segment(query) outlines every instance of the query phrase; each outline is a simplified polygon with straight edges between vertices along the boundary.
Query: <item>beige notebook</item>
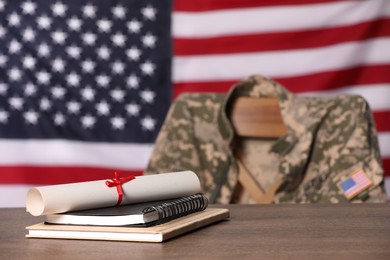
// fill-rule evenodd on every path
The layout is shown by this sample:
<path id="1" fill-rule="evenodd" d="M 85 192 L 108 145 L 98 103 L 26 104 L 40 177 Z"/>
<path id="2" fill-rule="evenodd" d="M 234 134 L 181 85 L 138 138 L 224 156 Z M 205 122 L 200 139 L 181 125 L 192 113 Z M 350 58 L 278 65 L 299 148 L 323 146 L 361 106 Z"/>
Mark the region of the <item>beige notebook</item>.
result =
<path id="1" fill-rule="evenodd" d="M 162 242 L 188 232 L 211 224 L 225 219 L 229 218 L 229 210 L 221 208 L 207 208 L 206 210 L 188 215 L 163 224 L 149 227 L 119 227 L 97 226 L 60 225 L 54 225 L 41 223 L 26 227 L 28 231 L 27 238 L 45 238 L 68 239 L 99 240 L 135 241 L 140 242 Z"/>

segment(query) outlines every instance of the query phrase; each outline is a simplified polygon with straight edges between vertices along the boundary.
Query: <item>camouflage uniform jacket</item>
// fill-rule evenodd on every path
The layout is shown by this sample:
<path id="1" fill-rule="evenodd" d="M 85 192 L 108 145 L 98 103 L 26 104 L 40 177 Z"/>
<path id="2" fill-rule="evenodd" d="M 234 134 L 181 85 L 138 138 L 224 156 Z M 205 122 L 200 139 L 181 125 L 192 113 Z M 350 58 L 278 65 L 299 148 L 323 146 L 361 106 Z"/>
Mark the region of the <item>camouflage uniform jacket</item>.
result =
<path id="1" fill-rule="evenodd" d="M 198 174 L 204 192 L 212 203 L 230 203 L 237 184 L 237 162 L 234 155 L 234 149 L 239 145 L 243 151 L 243 161 L 248 167 L 255 178 L 267 189 L 275 179 L 282 177 L 282 183 L 274 198 L 274 203 L 303 203 L 326 202 L 336 203 L 347 201 L 337 183 L 346 178 L 357 168 L 362 168 L 374 184 L 365 193 L 366 202 L 386 202 L 383 180 L 383 171 L 378 146 L 376 130 L 368 104 L 361 96 L 339 96 L 331 98 L 305 97 L 295 96 L 275 81 L 259 76 L 252 76 L 238 83 L 226 94 L 211 93 L 185 94 L 178 97 L 172 105 L 157 139 L 145 174 L 151 174 L 174 171 L 191 170 Z M 263 97 L 277 97 L 280 102 L 281 112 L 284 122 L 288 129 L 288 133 L 276 140 L 270 141 L 250 139 L 237 142 L 233 128 L 227 116 L 227 112 L 232 100 L 238 96 Z M 242 203 L 250 203 L 254 201 L 244 196 L 238 201 Z M 361 201 L 363 197 L 355 197 L 352 201 Z"/>

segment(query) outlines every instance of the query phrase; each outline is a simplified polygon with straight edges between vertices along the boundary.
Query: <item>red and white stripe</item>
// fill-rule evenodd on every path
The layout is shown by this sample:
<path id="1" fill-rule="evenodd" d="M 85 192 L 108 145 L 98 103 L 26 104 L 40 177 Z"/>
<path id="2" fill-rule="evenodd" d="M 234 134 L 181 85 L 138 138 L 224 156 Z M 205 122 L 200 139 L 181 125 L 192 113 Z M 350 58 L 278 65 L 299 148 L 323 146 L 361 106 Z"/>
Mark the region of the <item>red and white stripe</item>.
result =
<path id="1" fill-rule="evenodd" d="M 378 133 L 380 148 L 390 190 L 390 16 L 390 0 L 364 1 L 304 0 L 275 0 L 271 1 L 243 0 L 199 0 L 195 1 L 175 0 L 174 5 L 172 33 L 174 47 L 173 70 L 174 92 L 175 97 L 184 92 L 225 92 L 236 82 L 253 74 L 260 74 L 273 78 L 298 95 L 333 95 L 348 93 L 361 95 L 367 99 L 373 111 Z M 0 140 L 0 171 L 2 183 L 0 187 L 0 206 L 23 206 L 26 190 L 33 185 L 61 183 L 108 178 L 112 175 L 112 168 L 130 174 L 141 174 L 146 165 L 153 146 L 149 144 L 101 144 L 74 142 L 33 140 L 26 142 Z"/>

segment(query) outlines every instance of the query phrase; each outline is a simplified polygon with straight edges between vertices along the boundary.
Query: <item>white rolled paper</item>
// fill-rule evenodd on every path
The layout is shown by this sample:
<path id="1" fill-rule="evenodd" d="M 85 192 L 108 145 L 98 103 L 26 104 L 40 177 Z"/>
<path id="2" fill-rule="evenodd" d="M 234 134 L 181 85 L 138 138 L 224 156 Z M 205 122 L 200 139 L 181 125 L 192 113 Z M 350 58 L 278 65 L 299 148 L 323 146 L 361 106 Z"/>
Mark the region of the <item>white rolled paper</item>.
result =
<path id="1" fill-rule="evenodd" d="M 115 206 L 118 199 L 118 192 L 116 187 L 108 187 L 105 180 L 94 181 L 55 185 L 36 187 L 30 189 L 27 194 L 26 203 L 26 211 L 35 216 L 59 213 L 71 211 L 102 207 Z M 122 184 L 123 196 L 121 205 L 151 201 L 177 198 L 194 194 L 201 191 L 200 182 L 196 174 L 191 171 L 176 172 L 141 176 L 136 176 L 136 178 Z"/>

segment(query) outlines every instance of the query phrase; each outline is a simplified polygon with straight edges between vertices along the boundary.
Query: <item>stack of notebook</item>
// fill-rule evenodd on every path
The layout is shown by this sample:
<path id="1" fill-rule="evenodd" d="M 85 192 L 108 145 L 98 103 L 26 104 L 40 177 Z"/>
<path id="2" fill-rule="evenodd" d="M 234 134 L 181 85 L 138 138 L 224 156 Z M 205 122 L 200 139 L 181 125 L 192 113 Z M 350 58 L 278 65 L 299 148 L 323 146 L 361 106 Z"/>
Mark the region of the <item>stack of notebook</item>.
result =
<path id="1" fill-rule="evenodd" d="M 228 218 L 229 210 L 222 208 L 208 208 L 208 200 L 200 191 L 200 184 L 195 172 L 179 172 L 137 177 L 133 179 L 115 178 L 110 183 L 117 183 L 110 188 L 109 181 L 100 181 L 48 186 L 33 188 L 28 192 L 26 210 L 35 216 L 46 215 L 46 221 L 27 227 L 28 233 L 25 237 L 32 238 L 52 238 L 133 241 L 148 242 L 162 242 L 185 233 Z"/>

